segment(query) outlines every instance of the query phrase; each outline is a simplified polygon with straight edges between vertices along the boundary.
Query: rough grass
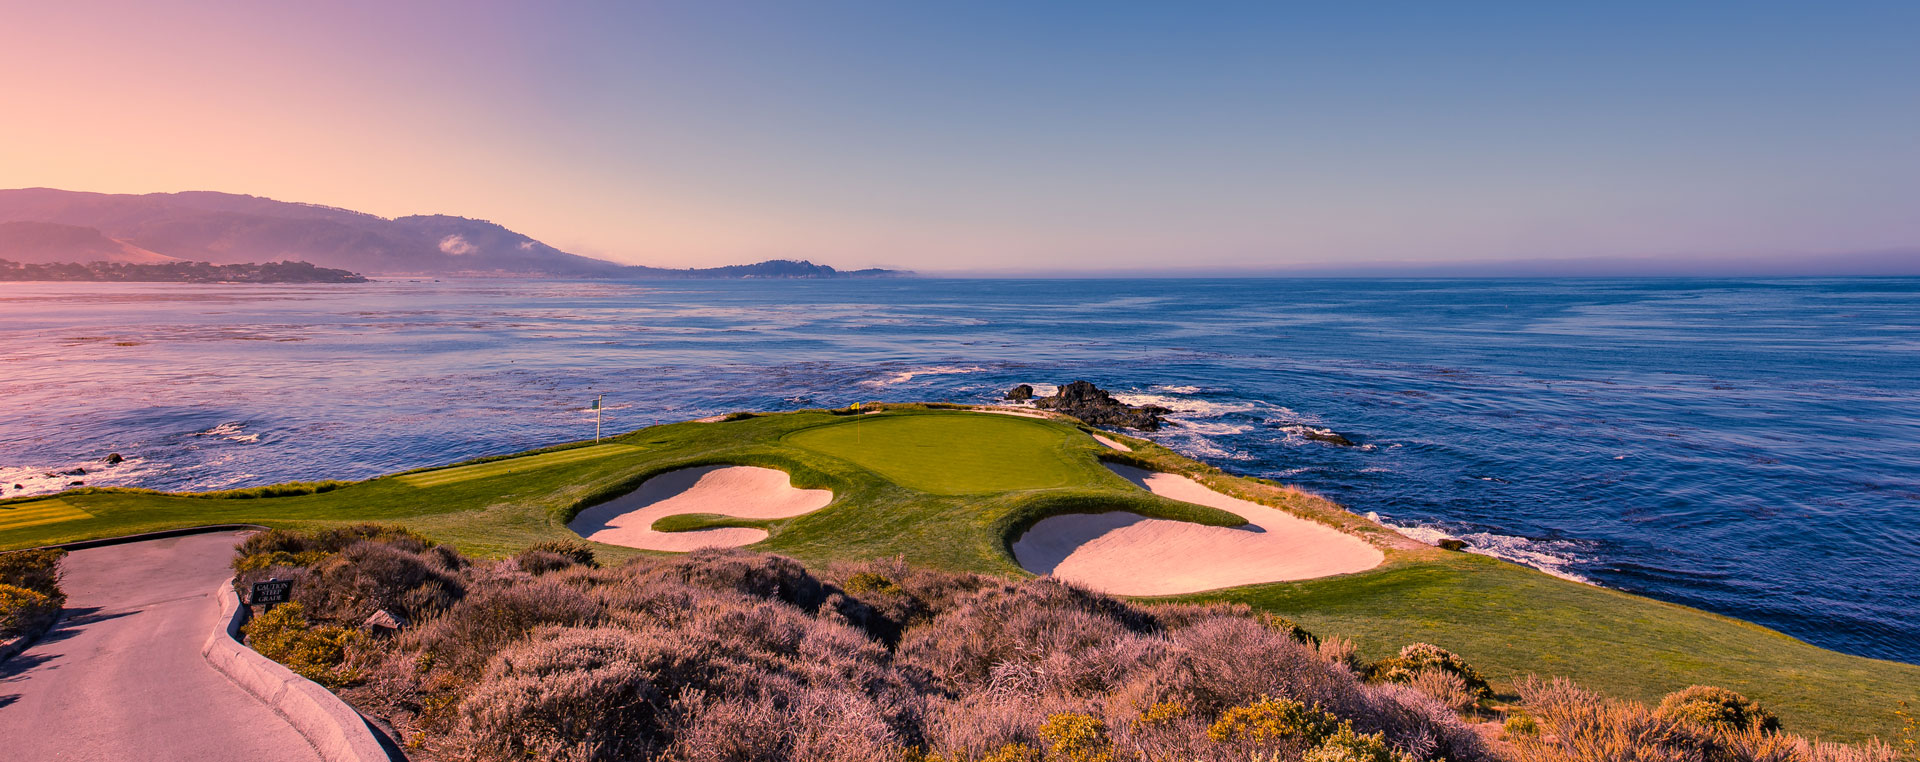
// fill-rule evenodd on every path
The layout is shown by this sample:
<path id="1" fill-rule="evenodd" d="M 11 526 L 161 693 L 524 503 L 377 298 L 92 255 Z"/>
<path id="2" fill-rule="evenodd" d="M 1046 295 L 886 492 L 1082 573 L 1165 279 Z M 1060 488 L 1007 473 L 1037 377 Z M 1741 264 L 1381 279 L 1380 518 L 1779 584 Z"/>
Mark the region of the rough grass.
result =
<path id="1" fill-rule="evenodd" d="M 1008 539 L 1044 515 L 1101 508 L 1215 523 L 1236 521 L 1225 513 L 1150 496 L 1099 465 L 1102 459 L 1188 475 L 1214 488 L 1369 537 L 1388 550 L 1388 564 L 1370 572 L 1307 582 L 1258 586 L 1194 596 L 1191 601 L 1236 601 L 1284 615 L 1325 636 L 1350 636 L 1370 658 L 1387 657 L 1409 642 L 1430 642 L 1465 656 L 1504 694 L 1529 673 L 1569 677 L 1606 693 L 1648 702 L 1691 684 L 1722 685 L 1763 701 L 1794 730 L 1840 740 L 1895 736 L 1900 723 L 1891 711 L 1903 700 L 1920 706 L 1920 667 L 1843 655 L 1813 647 L 1751 624 L 1564 580 L 1471 554 L 1447 553 L 1410 542 L 1323 499 L 1259 480 L 1236 478 L 1142 440 L 1126 440 L 1137 451 L 1121 454 L 1098 444 L 1071 423 L 892 405 L 885 414 L 860 418 L 861 442 L 879 421 L 905 421 L 935 435 L 947 427 L 1032 432 L 1031 439 L 957 438 L 977 464 L 1002 464 L 1063 458 L 1085 479 L 1057 489 L 947 495 L 915 489 L 860 463 L 792 444 L 782 438 L 819 426 L 843 431 L 854 419 L 822 411 L 754 416 L 717 424 L 685 423 L 646 428 L 608 442 L 634 447 L 579 459 L 534 457 L 586 449 L 590 444 L 455 465 L 508 464 L 473 477 L 418 488 L 392 476 L 355 483 L 331 491 L 247 500 L 223 500 L 123 491 L 69 492 L 56 499 L 84 515 L 32 526 L 0 526 L 0 549 L 214 523 L 256 523 L 285 528 L 318 528 L 363 521 L 396 522 L 476 556 L 503 558 L 539 541 L 577 539 L 564 524 L 580 508 L 623 494 L 654 473 L 721 462 L 772 467 L 792 473 L 795 486 L 834 489 L 836 504 L 809 515 L 763 523 L 773 536 L 753 548 L 791 556 L 817 567 L 843 561 L 894 559 L 937 569 L 1026 577 L 1007 552 Z M 628 548 L 594 547 L 609 562 L 644 554 Z M 0 506 L 0 514 L 32 507 L 43 499 Z M 1032 441 L 1039 450 L 1012 447 L 1014 441 Z"/>

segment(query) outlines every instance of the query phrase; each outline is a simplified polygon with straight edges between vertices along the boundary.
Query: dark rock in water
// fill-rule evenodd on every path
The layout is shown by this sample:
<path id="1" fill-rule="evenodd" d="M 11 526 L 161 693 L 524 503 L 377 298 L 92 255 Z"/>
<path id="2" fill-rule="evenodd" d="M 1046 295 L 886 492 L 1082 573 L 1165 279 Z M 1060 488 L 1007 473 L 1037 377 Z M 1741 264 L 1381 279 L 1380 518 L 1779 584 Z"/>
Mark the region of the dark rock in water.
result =
<path id="1" fill-rule="evenodd" d="M 62 473 L 65 475 L 72 475 L 76 476 L 81 475 L 86 475 L 87 472 L 82 468 L 76 468 Z"/>
<path id="2" fill-rule="evenodd" d="M 80 480 L 70 481 L 69 486 L 84 486 L 85 482 Z"/>
<path id="3" fill-rule="evenodd" d="M 1445 538 L 1438 541 L 1436 544 L 1441 549 L 1452 551 L 1463 551 L 1469 546 L 1465 541 L 1453 538 Z"/>
<path id="4" fill-rule="evenodd" d="M 115 452 L 109 454 L 103 461 L 109 465 L 115 465 L 121 463 L 125 460 L 121 454 Z"/>
<path id="5" fill-rule="evenodd" d="M 1130 406 L 1115 400 L 1109 392 L 1098 388 L 1088 381 L 1080 380 L 1060 387 L 1055 395 L 1034 401 L 1035 407 L 1069 415 L 1091 424 L 1126 427 L 1149 431 L 1156 430 L 1165 423 L 1164 417 L 1172 409 L 1156 406 Z"/>
<path id="6" fill-rule="evenodd" d="M 1015 401 L 1025 401 L 1034 398 L 1034 388 L 1030 385 L 1026 384 L 1022 384 L 1015 387 L 1006 393 L 1005 399 Z"/>
<path id="7" fill-rule="evenodd" d="M 1339 433 L 1328 430 L 1309 427 L 1302 427 L 1301 434 L 1305 439 L 1343 447 L 1351 447 L 1357 444 Z"/>

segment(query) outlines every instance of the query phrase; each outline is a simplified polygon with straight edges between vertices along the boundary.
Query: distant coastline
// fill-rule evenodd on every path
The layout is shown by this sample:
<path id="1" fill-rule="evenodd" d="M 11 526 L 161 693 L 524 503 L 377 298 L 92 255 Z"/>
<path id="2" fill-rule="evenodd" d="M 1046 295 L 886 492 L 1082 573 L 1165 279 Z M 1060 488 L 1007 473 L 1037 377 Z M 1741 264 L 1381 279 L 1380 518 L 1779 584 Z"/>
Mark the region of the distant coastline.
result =
<path id="1" fill-rule="evenodd" d="M 0 281 L 114 282 L 267 283 L 366 283 L 370 279 L 347 270 L 319 267 L 307 262 L 282 262 L 227 264 L 213 264 L 202 262 L 169 262 L 149 264 L 99 261 L 84 263 L 23 263 L 0 259 Z"/>
<path id="2" fill-rule="evenodd" d="M 104 268 L 76 263 L 265 267 L 251 263 L 269 257 L 352 273 L 414 277 L 509 275 L 622 279 L 826 279 L 912 276 L 911 272 L 876 268 L 843 270 L 805 260 L 781 259 L 718 267 L 678 269 L 625 264 L 568 253 L 489 221 L 445 215 L 416 215 L 391 219 L 344 209 L 216 192 L 161 193 L 135 196 L 32 188 L 0 191 L 0 260 L 52 267 L 29 279 L 16 272 L 1 279 L 140 281 L 258 280 L 247 275 L 182 277 L 173 270 Z M 291 282 L 353 282 L 289 277 Z"/>

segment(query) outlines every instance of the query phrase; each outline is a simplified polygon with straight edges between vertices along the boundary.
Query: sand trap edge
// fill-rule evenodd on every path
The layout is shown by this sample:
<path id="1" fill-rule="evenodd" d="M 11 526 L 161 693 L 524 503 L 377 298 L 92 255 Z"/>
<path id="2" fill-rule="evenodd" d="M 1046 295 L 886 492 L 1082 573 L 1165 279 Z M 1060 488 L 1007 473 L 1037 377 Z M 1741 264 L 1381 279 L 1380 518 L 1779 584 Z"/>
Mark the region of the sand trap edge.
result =
<path id="1" fill-rule="evenodd" d="M 1152 518 L 1125 511 L 1061 514 L 1037 521 L 1009 546 L 1017 563 L 1031 573 L 1051 576 L 1104 593 L 1143 596 L 1183 594 L 1263 583 L 1301 580 L 1359 572 L 1377 567 L 1386 560 L 1383 552 L 1364 539 L 1278 509 L 1225 495 L 1185 477 L 1110 463 L 1106 467 L 1144 489 L 1164 497 L 1232 512 L 1249 522 L 1241 527 L 1215 527 L 1189 522 Z"/>
<path id="2" fill-rule="evenodd" d="M 713 465 L 678 469 L 654 475 L 627 494 L 582 510 L 567 526 L 587 540 L 648 550 L 680 552 L 717 547 L 738 547 L 762 541 L 770 535 L 766 530 L 752 527 L 721 527 L 681 532 L 662 532 L 652 529 L 655 522 L 672 515 L 711 514 L 750 519 L 781 519 L 804 515 L 828 506 L 835 498 L 831 490 L 794 488 L 786 471 L 755 466 Z"/>

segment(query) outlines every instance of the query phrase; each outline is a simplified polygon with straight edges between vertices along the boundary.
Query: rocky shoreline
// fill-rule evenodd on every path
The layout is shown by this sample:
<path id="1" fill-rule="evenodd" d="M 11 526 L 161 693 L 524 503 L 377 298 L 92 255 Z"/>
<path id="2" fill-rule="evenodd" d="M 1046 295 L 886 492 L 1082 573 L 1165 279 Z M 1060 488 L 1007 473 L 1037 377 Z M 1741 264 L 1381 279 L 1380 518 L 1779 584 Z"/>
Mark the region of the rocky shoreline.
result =
<path id="1" fill-rule="evenodd" d="M 1078 380 L 1059 387 L 1053 396 L 1035 399 L 1033 387 L 1024 383 L 1007 392 L 1006 399 L 1014 401 L 1031 401 L 1035 408 L 1069 415 L 1094 425 L 1127 427 L 1144 431 L 1155 431 L 1168 424 L 1164 416 L 1174 411 L 1168 408 L 1153 405 L 1135 406 L 1118 401 L 1108 392 L 1085 380 Z"/>

